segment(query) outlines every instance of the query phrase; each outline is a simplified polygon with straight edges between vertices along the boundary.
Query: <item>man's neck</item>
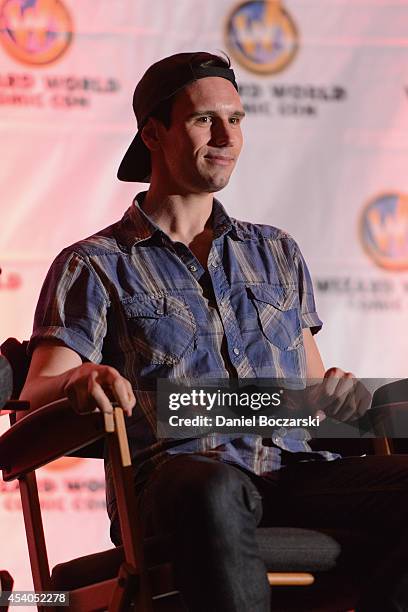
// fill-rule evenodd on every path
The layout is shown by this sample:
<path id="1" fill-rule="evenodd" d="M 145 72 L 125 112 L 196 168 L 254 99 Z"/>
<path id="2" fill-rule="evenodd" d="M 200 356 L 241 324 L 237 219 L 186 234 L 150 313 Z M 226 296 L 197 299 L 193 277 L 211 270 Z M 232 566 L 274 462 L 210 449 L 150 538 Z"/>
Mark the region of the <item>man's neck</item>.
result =
<path id="1" fill-rule="evenodd" d="M 213 202 L 213 196 L 211 193 L 182 195 L 176 194 L 166 194 L 160 193 L 151 187 L 145 197 L 143 204 L 143 211 L 174 241 L 179 241 L 189 246 L 194 242 L 198 242 L 200 235 L 209 237 L 209 230 L 212 234 L 211 217 Z"/>

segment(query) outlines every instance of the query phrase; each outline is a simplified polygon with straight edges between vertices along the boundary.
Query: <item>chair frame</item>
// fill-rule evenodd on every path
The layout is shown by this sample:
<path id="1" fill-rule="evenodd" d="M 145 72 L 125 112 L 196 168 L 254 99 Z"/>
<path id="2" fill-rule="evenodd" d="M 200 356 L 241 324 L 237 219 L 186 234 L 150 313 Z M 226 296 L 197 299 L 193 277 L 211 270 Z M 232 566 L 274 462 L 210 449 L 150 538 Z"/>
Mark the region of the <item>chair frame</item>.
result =
<path id="1" fill-rule="evenodd" d="M 93 413 L 79 414 L 74 411 L 67 399 L 63 399 L 27 414 L 15 423 L 0 439 L 0 464 L 5 482 L 18 478 L 34 588 L 38 592 L 51 590 L 51 578 L 36 480 L 35 469 L 100 439 L 105 439 L 112 464 L 120 525 L 123 534 L 124 560 L 117 578 L 81 588 L 70 592 L 70 610 L 81 612 L 88 610 L 107 609 L 111 612 L 127 609 L 130 601 L 134 602 L 137 610 L 152 612 L 153 608 L 151 591 L 141 543 L 141 528 L 136 516 L 136 502 L 133 486 L 132 468 L 122 408 L 115 407 L 112 414 Z M 4 409 L 28 408 L 27 402 L 14 402 L 7 404 Z M 46 612 L 46 608 L 38 607 L 41 612 Z"/>
<path id="2" fill-rule="evenodd" d="M 50 591 L 51 579 L 35 473 L 36 469 L 64 455 L 99 456 L 88 452 L 91 446 L 105 444 L 109 454 L 113 473 L 120 525 L 123 538 L 124 558 L 117 577 L 70 591 L 70 609 L 74 612 L 102 609 L 117 612 L 128 609 L 131 601 L 135 604 L 135 609 L 141 612 L 152 612 L 155 608 L 155 600 L 162 600 L 176 592 L 167 568 L 154 568 L 154 573 L 147 569 L 142 543 L 142 529 L 137 517 L 132 465 L 122 408 L 115 407 L 112 414 L 103 414 L 99 412 L 78 413 L 73 408 L 68 399 L 64 398 L 28 413 L 29 403 L 15 400 L 9 401 L 5 408 L 10 411 L 11 428 L 0 437 L 0 466 L 5 481 L 19 480 L 20 492 L 35 591 Z M 306 586 L 314 583 L 315 577 L 310 572 L 267 572 L 270 586 Z M 372 440 L 375 454 L 392 454 L 387 438 Z M 27 412 L 18 422 L 15 415 L 20 409 Z M 15 398 L 24 376 L 23 372 L 14 390 Z"/>
<path id="3" fill-rule="evenodd" d="M 36 479 L 35 470 L 52 461 L 98 441 L 102 439 L 106 442 L 112 466 L 119 517 L 123 540 L 125 562 L 121 565 L 118 577 L 74 590 L 69 592 L 70 610 L 77 612 L 107 608 L 111 612 L 126 610 L 130 601 L 134 602 L 136 609 L 142 612 L 152 612 L 154 599 L 163 596 L 159 593 L 171 588 L 168 575 L 164 572 L 155 575 L 155 587 L 153 595 L 143 553 L 141 527 L 137 519 L 136 502 L 133 486 L 133 472 L 125 425 L 123 410 L 115 406 L 113 414 L 103 414 L 99 412 L 79 414 L 73 410 L 68 399 L 62 399 L 27 413 L 30 403 L 11 400 L 4 408 L 10 412 L 12 427 L 0 438 L 0 467 L 3 472 L 3 479 L 7 482 L 18 479 L 34 588 L 36 592 L 51 591 L 51 577 Z M 267 572 L 270 586 L 306 586 L 314 583 L 314 576 L 307 572 Z M 17 410 L 24 410 L 26 415 L 16 421 L 15 414 Z M 39 612 L 46 612 L 46 608 L 38 607 Z"/>

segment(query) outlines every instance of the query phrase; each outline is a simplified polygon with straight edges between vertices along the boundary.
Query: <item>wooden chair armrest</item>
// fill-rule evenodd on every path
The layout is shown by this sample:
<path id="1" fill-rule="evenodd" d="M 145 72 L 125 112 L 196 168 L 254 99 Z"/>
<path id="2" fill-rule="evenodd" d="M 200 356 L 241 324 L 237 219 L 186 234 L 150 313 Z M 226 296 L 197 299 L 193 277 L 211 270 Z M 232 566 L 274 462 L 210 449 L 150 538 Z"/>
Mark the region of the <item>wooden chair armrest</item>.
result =
<path id="1" fill-rule="evenodd" d="M 28 411 L 30 407 L 30 402 L 21 400 L 10 400 L 6 402 L 6 403 L 3 407 L 2 412 L 1 410 L 2 414 L 3 412 L 7 413 L 12 412 Z"/>
<path id="2" fill-rule="evenodd" d="M 3 479 L 7 481 L 15 479 L 52 461 L 62 456 L 70 453 L 103 437 L 108 433 L 114 431 L 113 415 L 105 415 L 99 412 L 79 414 L 72 407 L 68 399 L 64 398 L 44 406 L 26 415 L 16 423 L 0 437 L 0 468 L 3 472 Z"/>

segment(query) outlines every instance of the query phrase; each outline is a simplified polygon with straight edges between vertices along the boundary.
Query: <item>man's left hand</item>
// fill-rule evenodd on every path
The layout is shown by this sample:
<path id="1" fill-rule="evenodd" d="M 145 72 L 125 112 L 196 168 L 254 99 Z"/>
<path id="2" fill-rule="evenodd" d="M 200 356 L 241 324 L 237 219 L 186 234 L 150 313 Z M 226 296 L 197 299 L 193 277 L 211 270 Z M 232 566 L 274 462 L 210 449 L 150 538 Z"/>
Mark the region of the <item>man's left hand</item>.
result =
<path id="1" fill-rule="evenodd" d="M 322 421 L 325 417 L 330 417 L 338 421 L 354 421 L 362 417 L 369 408 L 371 404 L 371 394 L 361 381 L 356 378 L 352 373 L 343 371 L 340 368 L 332 367 L 325 372 L 324 377 L 322 381 L 315 390 L 315 397 L 318 407 L 316 413 Z"/>

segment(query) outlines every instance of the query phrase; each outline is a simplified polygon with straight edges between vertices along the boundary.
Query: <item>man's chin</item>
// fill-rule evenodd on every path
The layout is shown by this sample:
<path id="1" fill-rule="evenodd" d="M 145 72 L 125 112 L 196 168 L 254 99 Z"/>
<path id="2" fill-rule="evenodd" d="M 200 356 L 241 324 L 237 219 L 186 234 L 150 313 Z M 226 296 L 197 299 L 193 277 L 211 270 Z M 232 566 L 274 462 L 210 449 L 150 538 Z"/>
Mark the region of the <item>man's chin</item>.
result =
<path id="1" fill-rule="evenodd" d="M 220 191 L 225 187 L 227 186 L 228 182 L 229 181 L 227 181 L 222 184 L 213 185 L 209 188 L 209 192 L 211 193 L 215 193 Z"/>
<path id="2" fill-rule="evenodd" d="M 207 177 L 206 184 L 207 182 L 208 189 L 211 193 L 220 191 L 221 190 L 228 185 L 230 179 L 230 175 L 227 176 L 225 175 L 221 176 L 214 177 Z"/>
<path id="3" fill-rule="evenodd" d="M 228 185 L 232 172 L 214 172 L 210 173 L 204 172 L 200 172 L 190 178 L 189 183 L 193 193 L 213 193 L 221 190 Z"/>

